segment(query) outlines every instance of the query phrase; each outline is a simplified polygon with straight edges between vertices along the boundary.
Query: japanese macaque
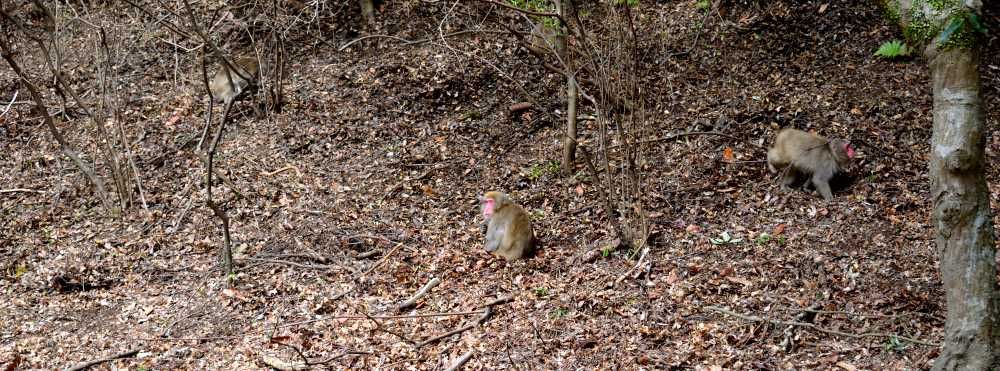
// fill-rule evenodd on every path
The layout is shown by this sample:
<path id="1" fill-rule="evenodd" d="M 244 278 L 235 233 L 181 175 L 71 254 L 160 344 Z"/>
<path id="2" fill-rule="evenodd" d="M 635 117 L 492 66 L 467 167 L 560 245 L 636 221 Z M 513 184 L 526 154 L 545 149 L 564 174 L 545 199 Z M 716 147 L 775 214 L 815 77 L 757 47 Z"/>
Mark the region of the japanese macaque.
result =
<path id="1" fill-rule="evenodd" d="M 782 187 L 787 189 L 801 177 L 809 176 L 809 181 L 825 200 L 830 201 L 833 197 L 829 183 L 835 174 L 845 170 L 850 164 L 855 155 L 855 150 L 848 141 L 840 139 L 827 139 L 818 135 L 790 128 L 779 131 L 773 147 L 768 152 L 767 156 L 768 168 L 773 173 L 782 172 Z"/>
<path id="2" fill-rule="evenodd" d="M 259 72 L 258 61 L 254 58 L 246 57 L 231 61 L 236 70 L 231 69 L 224 62 L 209 82 L 208 87 L 211 95 L 210 99 L 224 103 L 223 112 L 223 123 L 227 120 L 229 112 L 233 104 L 244 92 L 256 87 L 259 79 Z M 208 118 L 196 148 L 201 148 L 207 137 L 211 119 L 211 110 L 207 111 Z"/>
<path id="3" fill-rule="evenodd" d="M 502 257 L 509 261 L 525 258 L 532 254 L 534 246 L 534 237 L 528 213 L 518 205 L 513 202 L 506 193 L 492 191 L 486 193 L 479 198 L 482 205 L 482 213 L 487 223 L 486 240 L 486 250 Z"/>
<path id="4" fill-rule="evenodd" d="M 250 87 L 256 85 L 259 75 L 258 64 L 256 58 L 241 58 L 231 62 L 237 70 L 233 70 L 223 63 L 212 79 L 209 84 L 209 88 L 214 99 L 219 102 L 223 102 L 229 105 Z"/>

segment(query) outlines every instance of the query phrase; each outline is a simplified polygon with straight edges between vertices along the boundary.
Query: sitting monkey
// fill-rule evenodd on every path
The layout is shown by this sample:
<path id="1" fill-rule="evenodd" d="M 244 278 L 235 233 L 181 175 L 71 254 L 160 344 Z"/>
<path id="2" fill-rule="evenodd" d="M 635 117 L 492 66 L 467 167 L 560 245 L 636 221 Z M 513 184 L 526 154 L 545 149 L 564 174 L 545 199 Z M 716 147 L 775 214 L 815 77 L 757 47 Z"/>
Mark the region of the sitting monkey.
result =
<path id="1" fill-rule="evenodd" d="M 506 193 L 492 191 L 486 193 L 479 199 L 482 204 L 482 213 L 487 223 L 486 240 L 486 250 L 502 257 L 509 261 L 526 258 L 533 252 L 534 244 L 534 237 L 530 221 L 530 217 L 525 210 L 511 200 Z"/>

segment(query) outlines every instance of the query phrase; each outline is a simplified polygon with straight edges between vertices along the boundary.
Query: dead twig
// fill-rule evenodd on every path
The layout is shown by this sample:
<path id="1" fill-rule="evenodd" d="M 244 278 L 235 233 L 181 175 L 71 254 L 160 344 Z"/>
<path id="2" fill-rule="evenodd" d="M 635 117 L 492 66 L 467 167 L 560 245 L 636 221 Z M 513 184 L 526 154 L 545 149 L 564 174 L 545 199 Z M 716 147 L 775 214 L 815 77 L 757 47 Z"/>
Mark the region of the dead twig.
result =
<path id="1" fill-rule="evenodd" d="M 485 310 L 481 311 L 482 315 L 472 322 L 455 330 L 450 331 L 446 333 L 432 337 L 416 345 L 416 347 L 420 348 L 424 346 L 437 341 L 468 330 L 480 325 L 486 321 L 493 313 L 493 306 L 507 303 L 513 300 L 513 296 L 504 296 L 496 299 L 479 307 L 485 307 Z"/>
<path id="2" fill-rule="evenodd" d="M 397 307 L 397 311 L 401 312 L 414 306 L 418 300 L 422 298 L 428 294 L 432 288 L 440 284 L 441 280 L 435 276 L 429 281 L 413 295 L 413 296 L 402 303 Z"/>
<path id="3" fill-rule="evenodd" d="M 348 355 L 368 355 L 372 354 L 371 352 L 355 351 L 344 351 L 339 354 L 332 356 L 325 360 L 312 362 L 311 365 L 324 365 L 338 359 Z"/>
<path id="4" fill-rule="evenodd" d="M 459 369 L 466 363 L 471 359 L 474 353 L 474 350 L 470 350 L 464 354 L 453 362 L 445 371 L 454 371 Z"/>
<path id="5" fill-rule="evenodd" d="M 644 264 L 649 248 L 648 246 L 644 246 L 642 250 L 639 258 L 634 266 L 622 274 L 619 278 L 615 280 L 614 284 L 611 285 L 612 287 L 620 283 L 633 271 L 637 269 Z"/>
<path id="6" fill-rule="evenodd" d="M 506 297 L 501 297 L 494 300 L 490 302 L 480 306 L 480 308 L 487 307 L 491 307 L 495 305 L 504 304 L 509 302 L 513 300 L 513 296 L 504 296 Z"/>
<path id="7" fill-rule="evenodd" d="M 303 365 L 308 366 L 309 364 L 309 360 L 300 348 L 293 345 L 289 344 L 279 341 L 272 337 L 270 340 L 273 343 L 279 344 L 290 348 L 294 350 L 301 360 Z"/>
<path id="8" fill-rule="evenodd" d="M 305 264 L 287 260 L 278 259 L 256 258 L 246 258 L 240 260 L 259 262 L 243 268 L 247 269 L 254 266 L 269 264 L 282 264 L 305 269 L 310 269 L 327 270 L 340 268 L 349 271 L 351 270 L 345 267 L 336 265 L 319 265 Z"/>
<path id="9" fill-rule="evenodd" d="M 366 313 L 365 315 L 371 322 L 375 324 L 376 328 L 371 331 L 381 331 L 397 337 L 398 338 L 409 344 L 416 344 L 413 340 L 395 331 L 390 330 L 384 327 L 381 322 Z"/>
<path id="10" fill-rule="evenodd" d="M 356 276 L 354 280 L 356 281 L 362 279 L 377 268 L 403 246 L 403 243 L 400 242 L 391 250 L 387 253 L 379 260 L 375 263 L 367 270 L 359 275 Z"/>
<path id="11" fill-rule="evenodd" d="M 21 188 L 14 188 L 12 189 L 0 189 L 0 194 L 7 193 L 17 193 L 21 192 L 28 193 L 36 193 L 43 194 L 46 192 L 44 191 L 31 189 Z"/>
<path id="12" fill-rule="evenodd" d="M 459 328 L 440 335 L 434 336 L 417 344 L 416 348 L 421 348 L 426 345 L 433 343 L 440 340 L 463 332 L 473 328 L 485 322 L 493 313 L 492 306 L 488 306 L 483 312 L 483 314 L 473 322 Z"/>
<path id="13" fill-rule="evenodd" d="M 283 172 L 289 170 L 294 170 L 296 175 L 297 176 L 301 177 L 301 174 L 297 167 L 290 165 L 286 166 L 278 169 L 271 172 L 263 172 L 262 174 L 269 177 Z"/>
<path id="14" fill-rule="evenodd" d="M 364 319 L 378 319 L 382 320 L 391 319 L 412 319 L 434 317 L 457 316 L 464 316 L 485 313 L 481 310 L 476 311 L 456 312 L 434 313 L 423 314 L 401 315 L 378 316 L 362 315 L 347 315 L 333 316 L 303 321 L 284 324 L 277 327 L 278 328 L 284 328 L 335 319 L 351 320 Z"/>
<path id="15" fill-rule="evenodd" d="M 19 90 L 16 90 L 13 95 L 10 102 L 8 103 L 2 112 L 0 112 L 0 117 L 2 117 L 6 115 L 9 111 L 16 99 L 19 93 Z"/>
<path id="16" fill-rule="evenodd" d="M 935 343 L 889 333 L 866 333 L 858 334 L 845 332 L 823 328 L 810 323 L 780 320 L 737 313 L 724 308 L 710 306 L 705 309 L 749 321 L 756 322 L 764 322 L 780 326 L 798 326 L 829 334 L 857 339 L 858 338 L 874 337 L 885 338 L 894 338 L 916 344 L 935 347 L 941 346 Z"/>
<path id="17" fill-rule="evenodd" d="M 274 356 L 263 354 L 261 356 L 261 362 L 262 362 L 272 368 L 283 371 L 287 371 L 304 370 L 309 368 L 308 365 L 300 363 L 293 363 L 282 360 Z M 286 345 L 282 343 L 278 344 Z"/>
<path id="18" fill-rule="evenodd" d="M 787 352 L 793 352 L 795 349 L 796 343 L 795 345 L 796 330 L 798 327 L 790 325 L 783 330 L 784 337 L 779 346 Z M 812 324 L 816 317 L 815 311 L 821 307 L 821 304 L 816 303 L 809 308 L 800 312 L 800 313 L 795 316 L 795 322 L 808 323 Z"/>
<path id="19" fill-rule="evenodd" d="M 66 371 L 79 371 L 84 370 L 96 365 L 118 359 L 132 357 L 139 353 L 141 349 L 134 349 L 124 352 L 108 357 L 96 360 L 94 360 L 82 363 L 70 368 L 67 368 Z"/>

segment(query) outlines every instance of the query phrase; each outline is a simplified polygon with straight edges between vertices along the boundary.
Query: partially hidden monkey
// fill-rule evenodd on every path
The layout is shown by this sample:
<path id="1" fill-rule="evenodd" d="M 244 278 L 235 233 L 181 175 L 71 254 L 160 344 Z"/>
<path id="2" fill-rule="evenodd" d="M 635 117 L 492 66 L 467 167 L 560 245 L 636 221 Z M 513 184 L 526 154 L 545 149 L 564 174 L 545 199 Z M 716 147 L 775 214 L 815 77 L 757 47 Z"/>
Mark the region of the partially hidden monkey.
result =
<path id="1" fill-rule="evenodd" d="M 231 69 L 224 62 L 220 67 L 210 82 L 209 87 L 213 98 L 218 102 L 223 102 L 227 105 L 229 105 L 251 86 L 256 85 L 259 75 L 259 71 L 257 59 L 246 57 L 231 61 L 236 70 Z"/>
<path id="2" fill-rule="evenodd" d="M 236 70 L 229 68 L 224 62 L 210 81 L 208 87 L 211 95 L 210 99 L 215 101 L 224 103 L 223 112 L 223 123 L 227 118 L 233 103 L 242 96 L 243 93 L 253 88 L 257 85 L 259 78 L 259 70 L 257 58 L 245 57 L 231 61 Z M 206 124 L 198 144 L 198 149 L 205 142 L 209 128 L 209 123 Z M 211 111 L 208 111 L 209 119 Z"/>
<path id="3" fill-rule="evenodd" d="M 782 179 L 782 188 L 788 188 L 801 177 L 809 176 L 809 181 L 827 202 L 833 198 L 829 183 L 835 174 L 847 169 L 855 155 L 855 149 L 847 140 L 839 139 L 828 139 L 818 135 L 791 128 L 787 128 L 779 131 L 773 147 L 768 151 L 767 157 L 768 167 L 773 174 L 783 170 Z"/>
<path id="4" fill-rule="evenodd" d="M 482 213 L 487 223 L 486 240 L 486 250 L 502 257 L 509 261 L 521 259 L 530 256 L 534 248 L 534 237 L 529 214 L 522 208 L 513 202 L 506 193 L 491 191 L 478 198 L 482 205 Z"/>

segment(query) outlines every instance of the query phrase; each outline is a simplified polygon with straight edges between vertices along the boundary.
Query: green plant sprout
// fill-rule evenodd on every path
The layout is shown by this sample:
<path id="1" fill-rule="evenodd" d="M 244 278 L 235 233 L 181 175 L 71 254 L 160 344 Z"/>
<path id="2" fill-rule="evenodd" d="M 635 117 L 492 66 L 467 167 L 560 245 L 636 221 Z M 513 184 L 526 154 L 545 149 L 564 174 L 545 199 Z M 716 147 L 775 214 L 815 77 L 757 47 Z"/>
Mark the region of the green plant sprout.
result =
<path id="1" fill-rule="evenodd" d="M 719 238 L 710 238 L 710 242 L 715 245 L 734 245 L 742 242 L 742 239 L 738 238 L 734 238 L 730 235 L 728 231 L 723 231 L 719 236 Z"/>
<path id="2" fill-rule="evenodd" d="M 893 40 L 888 42 L 883 43 L 875 53 L 875 56 L 885 59 L 893 59 L 908 56 L 911 54 L 911 49 L 904 43 L 898 40 Z"/>

